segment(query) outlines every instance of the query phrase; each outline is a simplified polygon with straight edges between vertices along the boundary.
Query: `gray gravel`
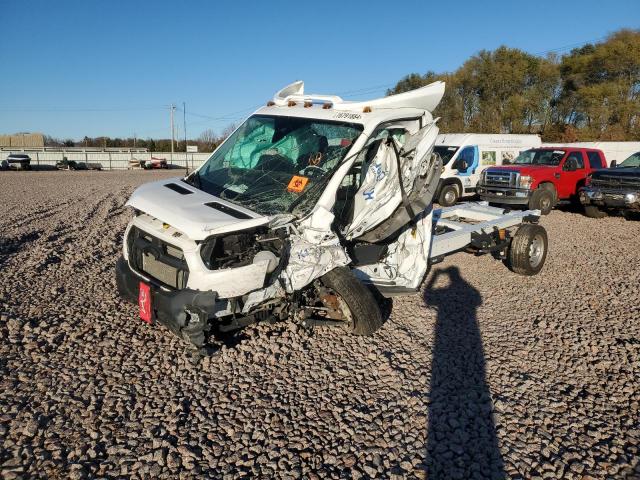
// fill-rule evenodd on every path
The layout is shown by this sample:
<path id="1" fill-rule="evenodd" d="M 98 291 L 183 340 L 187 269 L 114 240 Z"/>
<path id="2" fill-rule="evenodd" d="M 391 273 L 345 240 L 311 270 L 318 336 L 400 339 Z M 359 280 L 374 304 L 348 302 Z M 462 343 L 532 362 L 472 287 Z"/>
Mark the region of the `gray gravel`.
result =
<path id="1" fill-rule="evenodd" d="M 4 172 L 0 180 L 0 478 L 93 478 L 97 477 L 174 478 L 210 477 L 317 478 L 639 478 L 640 436 L 640 223 L 616 217 L 596 221 L 568 211 L 556 211 L 542 220 L 551 240 L 551 252 L 542 274 L 532 278 L 517 277 L 491 258 L 456 254 L 433 268 L 426 293 L 396 300 L 392 316 L 380 332 L 369 338 L 343 336 L 334 329 L 319 329 L 311 336 L 292 322 L 247 328 L 241 342 L 194 367 L 180 341 L 162 328 L 149 327 L 138 320 L 136 308 L 117 298 L 113 270 L 129 214 L 123 204 L 136 185 L 171 174 L 166 172 Z"/>

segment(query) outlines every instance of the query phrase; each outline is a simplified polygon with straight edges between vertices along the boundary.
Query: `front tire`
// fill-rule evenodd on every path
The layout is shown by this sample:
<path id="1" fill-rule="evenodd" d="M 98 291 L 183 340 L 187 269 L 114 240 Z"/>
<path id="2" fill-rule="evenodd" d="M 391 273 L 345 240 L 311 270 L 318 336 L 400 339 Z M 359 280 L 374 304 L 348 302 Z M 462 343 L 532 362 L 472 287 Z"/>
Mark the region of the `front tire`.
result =
<path id="1" fill-rule="evenodd" d="M 339 267 L 330 271 L 320 278 L 321 283 L 328 288 L 334 291 L 337 296 L 344 302 L 349 311 L 345 313 L 351 317 L 347 329 L 351 333 L 357 335 L 371 335 L 383 325 L 383 316 L 374 296 L 370 290 L 354 276 L 348 267 Z"/>
<path id="2" fill-rule="evenodd" d="M 442 187 L 439 197 L 438 202 L 441 206 L 447 207 L 456 204 L 460 196 L 458 186 L 454 184 L 447 184 Z"/>
<path id="3" fill-rule="evenodd" d="M 603 218 L 607 216 L 607 213 L 598 207 L 594 205 L 585 205 L 584 208 L 584 212 L 587 217 L 592 218 L 599 219 Z"/>
<path id="4" fill-rule="evenodd" d="M 507 254 L 506 263 L 507 267 L 512 271 L 521 275 L 530 276 L 537 274 L 542 268 L 546 260 L 548 248 L 548 239 L 546 231 L 542 226 L 533 224 L 524 224 L 519 227 L 511 241 Z"/>
<path id="5" fill-rule="evenodd" d="M 553 208 L 555 201 L 555 197 L 554 193 L 551 189 L 543 188 L 537 188 L 533 193 L 529 201 L 528 205 L 529 209 L 535 209 L 540 210 L 542 215 L 548 215 Z"/>

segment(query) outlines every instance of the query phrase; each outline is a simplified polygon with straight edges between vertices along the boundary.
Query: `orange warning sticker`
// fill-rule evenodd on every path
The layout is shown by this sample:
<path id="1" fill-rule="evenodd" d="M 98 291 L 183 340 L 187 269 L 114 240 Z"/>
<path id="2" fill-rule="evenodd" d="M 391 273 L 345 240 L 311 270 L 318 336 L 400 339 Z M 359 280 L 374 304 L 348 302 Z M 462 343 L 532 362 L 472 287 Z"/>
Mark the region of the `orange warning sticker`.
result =
<path id="1" fill-rule="evenodd" d="M 299 176 L 293 176 L 290 181 L 287 187 L 287 191 L 298 193 L 302 192 L 306 186 L 310 178 Z"/>

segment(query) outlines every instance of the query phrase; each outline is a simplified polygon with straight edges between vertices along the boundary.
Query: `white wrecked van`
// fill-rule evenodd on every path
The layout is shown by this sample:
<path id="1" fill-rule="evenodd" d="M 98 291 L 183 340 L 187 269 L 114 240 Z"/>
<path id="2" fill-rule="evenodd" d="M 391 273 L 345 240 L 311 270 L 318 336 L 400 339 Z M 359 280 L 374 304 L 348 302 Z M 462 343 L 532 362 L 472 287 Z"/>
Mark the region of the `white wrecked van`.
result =
<path id="1" fill-rule="evenodd" d="M 437 82 L 414 91 L 370 101 L 349 103 L 336 96 L 306 95 L 300 81 L 281 89 L 268 104 L 249 117 L 199 169 L 184 177 L 153 182 L 139 187 L 127 203 L 135 213 L 125 232 L 122 258 L 117 262 L 116 277 L 120 294 L 138 303 L 140 317 L 147 323 L 161 322 L 202 351 L 212 333 L 236 330 L 254 322 L 289 318 L 309 326 L 336 326 L 355 334 L 372 334 L 384 321 L 380 305 L 384 297 L 417 292 L 431 264 L 460 249 L 478 254 L 490 253 L 520 274 L 533 275 L 540 271 L 547 255 L 547 234 L 537 223 L 539 211 L 508 212 L 482 204 L 471 204 L 433 211 L 432 203 L 441 170 L 440 157 L 432 152 L 439 131 L 431 113 L 443 95 L 445 83 Z"/>

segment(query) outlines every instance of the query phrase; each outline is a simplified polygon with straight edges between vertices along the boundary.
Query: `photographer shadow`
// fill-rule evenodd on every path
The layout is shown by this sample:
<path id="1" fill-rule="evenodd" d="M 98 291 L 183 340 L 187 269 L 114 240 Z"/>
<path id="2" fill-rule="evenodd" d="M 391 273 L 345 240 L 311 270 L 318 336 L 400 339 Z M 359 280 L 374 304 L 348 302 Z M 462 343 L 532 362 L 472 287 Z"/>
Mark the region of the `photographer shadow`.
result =
<path id="1" fill-rule="evenodd" d="M 506 476 L 493 419 L 490 391 L 486 381 L 484 352 L 477 317 L 477 309 L 482 303 L 481 293 L 461 277 L 458 267 L 450 267 L 434 271 L 424 292 L 424 304 L 437 310 L 430 385 L 426 458 L 424 462 L 428 466 L 429 478 L 489 478 L 498 479 Z M 448 285 L 441 287 L 435 287 L 437 280 L 443 277 L 448 278 Z"/>

